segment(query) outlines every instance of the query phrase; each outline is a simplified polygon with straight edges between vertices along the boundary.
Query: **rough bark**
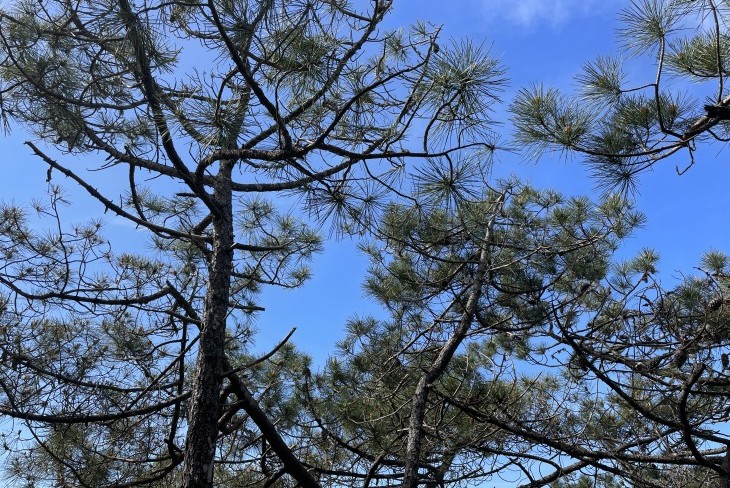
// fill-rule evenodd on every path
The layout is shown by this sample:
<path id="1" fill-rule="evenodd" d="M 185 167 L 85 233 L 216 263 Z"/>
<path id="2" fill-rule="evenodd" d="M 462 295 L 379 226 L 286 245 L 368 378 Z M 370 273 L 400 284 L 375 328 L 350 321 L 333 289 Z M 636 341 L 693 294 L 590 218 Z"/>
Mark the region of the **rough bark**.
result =
<path id="1" fill-rule="evenodd" d="M 721 464 L 722 471 L 719 477 L 718 484 L 719 488 L 730 488 L 730 446 L 726 446 L 726 451 Z"/>
<path id="2" fill-rule="evenodd" d="M 213 484 L 214 463 L 218 430 L 219 398 L 226 361 L 225 348 L 226 319 L 229 308 L 230 280 L 233 267 L 233 252 L 234 236 L 232 220 L 231 162 L 223 162 L 217 178 L 212 199 L 218 207 L 219 215 L 213 217 L 214 242 L 209 266 L 209 284 L 204 303 L 203 318 L 200 332 L 199 349 L 190 402 L 189 418 L 185 450 L 182 488 L 211 488 Z"/>

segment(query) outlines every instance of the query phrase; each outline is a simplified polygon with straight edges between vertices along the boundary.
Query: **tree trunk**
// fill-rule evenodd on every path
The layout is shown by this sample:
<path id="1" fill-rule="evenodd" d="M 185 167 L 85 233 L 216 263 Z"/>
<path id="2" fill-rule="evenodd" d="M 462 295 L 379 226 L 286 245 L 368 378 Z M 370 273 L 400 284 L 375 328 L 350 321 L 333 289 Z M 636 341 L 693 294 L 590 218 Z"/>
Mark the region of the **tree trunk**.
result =
<path id="1" fill-rule="evenodd" d="M 722 471 L 720 475 L 718 484 L 719 488 L 730 488 L 730 445 L 726 446 L 726 451 L 721 464 L 722 468 Z"/>
<path id="2" fill-rule="evenodd" d="M 428 397 L 428 390 L 430 386 L 428 379 L 429 374 L 424 374 L 419 380 L 415 391 L 413 395 L 413 402 L 411 411 L 407 441 L 403 488 L 416 488 L 419 481 L 419 476 L 418 471 L 423 431 L 422 430 Z"/>
<path id="3" fill-rule="evenodd" d="M 185 450 L 182 488 L 211 488 L 213 484 L 213 476 L 218 426 L 219 399 L 225 362 L 225 350 L 226 320 L 228 312 L 231 274 L 233 269 L 233 241 L 231 174 L 232 163 L 223 161 L 214 188 L 213 201 L 218 207 L 218 215 L 213 217 L 214 238 L 211 259 L 208 266 L 209 282 L 204 304 L 203 317 L 200 333 L 198 354 L 190 401 L 188 426 Z"/>

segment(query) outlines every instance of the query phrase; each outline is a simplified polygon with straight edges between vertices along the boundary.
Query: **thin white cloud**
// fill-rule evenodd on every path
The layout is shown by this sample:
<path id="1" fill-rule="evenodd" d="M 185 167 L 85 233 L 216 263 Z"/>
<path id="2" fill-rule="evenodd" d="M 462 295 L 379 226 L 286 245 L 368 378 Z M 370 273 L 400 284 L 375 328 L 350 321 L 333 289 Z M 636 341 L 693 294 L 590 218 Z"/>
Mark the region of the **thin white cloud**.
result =
<path id="1" fill-rule="evenodd" d="M 604 14 L 611 11 L 615 12 L 622 6 L 627 3 L 623 0 L 481 0 L 482 10 L 487 20 L 494 22 L 507 22 L 525 28 L 543 26 L 558 27 L 576 18 L 583 18 L 591 16 Z"/>

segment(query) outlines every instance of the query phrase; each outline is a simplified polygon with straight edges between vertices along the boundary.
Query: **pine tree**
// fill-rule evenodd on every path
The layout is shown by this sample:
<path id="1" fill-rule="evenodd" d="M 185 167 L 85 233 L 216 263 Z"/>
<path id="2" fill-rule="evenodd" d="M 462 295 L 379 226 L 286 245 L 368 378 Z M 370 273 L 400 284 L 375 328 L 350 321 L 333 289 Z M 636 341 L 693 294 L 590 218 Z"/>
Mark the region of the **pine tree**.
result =
<path id="1" fill-rule="evenodd" d="M 390 206 L 378 231 L 381 238 L 365 248 L 373 261 L 365 289 L 387 310 L 388 319 L 360 318 L 351 320 L 338 356 L 331 358 L 325 371 L 313 379 L 305 395 L 309 411 L 330 440 L 342 475 L 337 484 L 344 484 L 350 471 L 350 486 L 358 486 L 362 477 L 374 485 L 402 479 L 403 486 L 452 486 L 461 482 L 484 483 L 520 468 L 531 474 L 554 464 L 549 451 L 563 436 L 563 410 L 556 398 L 570 396 L 575 385 L 559 377 L 563 368 L 553 327 L 556 322 L 575 316 L 572 309 L 584 291 L 584 284 L 602 279 L 608 271 L 611 255 L 621 239 L 642 219 L 617 197 L 595 206 L 584 199 L 567 199 L 554 192 L 537 190 L 509 181 L 482 194 L 435 192 L 431 174 L 418 185 L 416 196 L 424 204 Z"/>
<path id="2" fill-rule="evenodd" d="M 728 387 L 728 338 L 725 325 L 728 280 L 727 257 L 713 250 L 703 257 L 697 271 L 677 285 L 663 286 L 656 278 L 658 253 L 648 249 L 634 259 L 616 265 L 611 277 L 588 292 L 593 298 L 587 309 L 598 310 L 582 322 L 562 328 L 560 341 L 569 346 L 578 373 L 594 383 L 603 400 L 590 407 L 615 428 L 624 427 L 607 437 L 605 424 L 583 429 L 586 439 L 595 438 L 594 452 L 607 452 L 605 470 L 616 469 L 616 474 L 640 486 L 665 486 L 683 478 L 688 485 L 701 486 L 716 478 L 720 486 L 730 486 L 730 441 L 724 428 L 729 413 L 724 401 Z M 728 139 L 730 100 L 726 84 L 729 61 L 728 6 L 726 1 L 636 0 L 620 13 L 620 51 L 614 56 L 600 57 L 584 65 L 577 79 L 582 88 L 578 94 L 565 94 L 556 89 L 542 86 L 522 89 L 511 106 L 518 142 L 536 156 L 556 150 L 579 155 L 592 169 L 603 190 L 630 194 L 637 189 L 637 175 L 667 161 L 675 161 L 680 175 L 703 161 L 697 158 L 701 146 L 723 145 Z M 627 81 L 626 59 L 654 70 L 645 81 Z M 654 470 L 654 480 L 643 474 Z M 623 446 L 621 453 L 609 445 Z"/>
<path id="3" fill-rule="evenodd" d="M 371 227 L 385 195 L 397 195 L 402 178 L 411 166 L 454 158 L 473 169 L 484 165 L 493 149 L 486 113 L 503 81 L 501 67 L 483 50 L 469 43 L 435 44 L 440 30 L 419 23 L 409 30 L 384 31 L 379 26 L 392 6 L 385 0 L 354 6 L 342 0 L 275 1 L 211 0 L 204 3 L 108 0 L 17 0 L 0 11 L 0 110 L 6 123 L 23 125 L 32 135 L 27 147 L 47 166 L 49 184 L 63 180 L 77 186 L 99 203 L 98 209 L 132 223 L 150 239 L 154 253 L 124 252 L 124 243 L 106 241 L 99 222 L 68 227 L 62 216 L 63 192 L 51 185 L 49 204 L 36 206 L 48 229 L 40 231 L 27 212 L 9 205 L 2 211 L 2 304 L 0 411 L 14 422 L 6 443 L 14 451 L 20 479 L 86 486 L 129 486 L 159 481 L 162 486 L 211 487 L 216 476 L 229 477 L 232 468 L 247 480 L 268 484 L 290 480 L 304 487 L 320 486 L 294 441 L 296 413 L 279 378 L 305 359 L 290 351 L 291 365 L 263 366 L 246 352 L 251 314 L 261 311 L 255 297 L 263 285 L 297 287 L 310 275 L 305 262 L 321 248 L 321 238 L 309 219 L 331 220 L 340 232 L 360 232 Z"/>
<path id="4" fill-rule="evenodd" d="M 522 89 L 511 105 L 517 141 L 536 155 L 549 151 L 566 151 L 582 155 L 605 190 L 630 192 L 636 189 L 636 176 L 668 158 L 678 159 L 677 171 L 682 174 L 695 164 L 695 155 L 699 145 L 727 140 L 729 99 L 726 84 L 730 59 L 730 38 L 728 34 L 728 6 L 726 1 L 704 0 L 635 0 L 618 15 L 621 25 L 619 32 L 620 50 L 616 55 L 599 57 L 585 64 L 576 79 L 581 88 L 578 94 L 567 95 L 556 89 L 539 85 Z M 651 72 L 645 81 L 631 79 L 624 66 L 628 60 L 635 60 Z"/>

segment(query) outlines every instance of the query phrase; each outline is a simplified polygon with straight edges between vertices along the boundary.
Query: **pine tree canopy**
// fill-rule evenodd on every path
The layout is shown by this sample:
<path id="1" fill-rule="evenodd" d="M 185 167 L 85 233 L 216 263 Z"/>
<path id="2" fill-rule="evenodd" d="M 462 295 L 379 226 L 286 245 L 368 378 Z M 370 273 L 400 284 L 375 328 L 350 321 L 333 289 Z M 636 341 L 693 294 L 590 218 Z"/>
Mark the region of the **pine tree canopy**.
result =
<path id="1" fill-rule="evenodd" d="M 634 200 L 640 174 L 664 164 L 676 164 L 680 176 L 730 139 L 730 3 L 723 0 L 634 0 L 619 13 L 619 45 L 576 69 L 577 91 L 507 79 L 507 69 L 483 39 L 448 38 L 444 27 L 421 21 L 392 28 L 399 1 L 391 0 L 9 0 L 0 7 L 0 116 L 9 134 L 27 134 L 26 148 L 46 172 L 38 199 L 25 206 L 7 198 L 0 206 L 0 476 L 9 487 L 161 488 L 506 486 L 579 488 L 730 486 L 730 259 L 710 249 L 673 281 L 660 277 L 658 242 L 628 257 L 621 246 L 647 221 Z M 277 287 L 298 292 L 317 271 L 315 258 L 336 237 L 354 240 L 370 265 L 365 276 L 356 276 L 376 313 L 354 309 L 344 324 L 322 324 L 323 332 L 339 330 L 337 347 L 318 362 L 291 331 L 264 352 L 255 343 L 266 294 Z M 501 155 L 540 160 L 556 151 L 589 166 L 601 191 L 584 197 L 546 189 L 497 171 Z M 70 201 L 81 195 L 92 218 L 71 218 Z M 325 292 L 316 306 L 327 309 L 333 301 Z M 110 218 L 125 230 L 109 229 Z"/>

